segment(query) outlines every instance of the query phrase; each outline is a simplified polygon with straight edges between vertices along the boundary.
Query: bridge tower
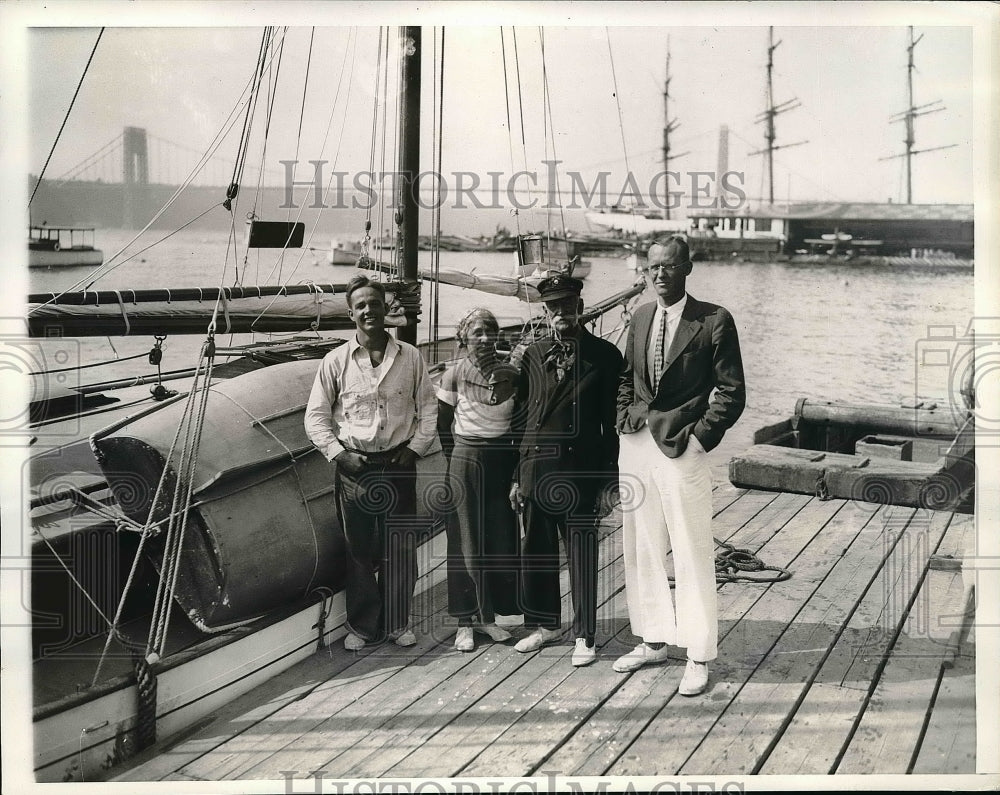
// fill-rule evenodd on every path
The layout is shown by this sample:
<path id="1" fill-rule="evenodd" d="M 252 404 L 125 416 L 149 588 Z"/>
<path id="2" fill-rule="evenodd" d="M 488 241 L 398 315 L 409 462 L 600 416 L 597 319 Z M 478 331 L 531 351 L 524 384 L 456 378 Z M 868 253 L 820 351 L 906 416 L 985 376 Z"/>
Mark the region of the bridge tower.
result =
<path id="1" fill-rule="evenodd" d="M 144 217 L 143 212 L 149 179 L 149 168 L 146 129 L 128 126 L 124 128 L 123 139 L 123 226 L 127 229 L 134 229 L 137 225 L 136 219 Z"/>

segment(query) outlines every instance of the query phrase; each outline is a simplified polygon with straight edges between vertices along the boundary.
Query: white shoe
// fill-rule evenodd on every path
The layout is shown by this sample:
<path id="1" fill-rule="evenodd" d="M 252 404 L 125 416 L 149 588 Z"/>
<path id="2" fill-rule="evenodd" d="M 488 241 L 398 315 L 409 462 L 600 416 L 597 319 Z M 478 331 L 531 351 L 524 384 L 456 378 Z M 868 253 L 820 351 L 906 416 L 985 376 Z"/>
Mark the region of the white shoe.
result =
<path id="1" fill-rule="evenodd" d="M 573 666 L 580 667 L 588 665 L 596 660 L 596 649 L 594 645 L 588 646 L 585 638 L 577 638 L 575 642 L 575 647 L 573 652 L 571 661 Z"/>
<path id="2" fill-rule="evenodd" d="M 511 632 L 491 622 L 490 624 L 478 625 L 474 627 L 475 630 L 490 637 L 495 642 L 503 642 L 509 640 L 512 636 Z"/>
<path id="3" fill-rule="evenodd" d="M 707 663 L 693 661 L 689 659 L 686 666 L 678 691 L 682 696 L 696 696 L 706 691 L 708 684 L 708 668 Z"/>
<path id="4" fill-rule="evenodd" d="M 617 672 L 630 672 L 649 664 L 653 664 L 665 661 L 669 655 L 669 647 L 665 645 L 659 649 L 654 649 L 644 642 L 636 646 L 634 650 L 618 658 L 613 665 L 613 670 Z"/>
<path id="5" fill-rule="evenodd" d="M 457 629 L 454 645 L 456 649 L 462 652 L 471 652 L 475 650 L 475 645 L 472 626 L 462 626 Z"/>
<path id="6" fill-rule="evenodd" d="M 404 647 L 408 647 L 416 645 L 416 638 L 414 634 L 411 630 L 407 629 L 392 638 L 396 646 Z"/>
<path id="7" fill-rule="evenodd" d="M 539 627 L 532 631 L 532 633 L 515 644 L 515 649 L 519 652 L 525 653 L 535 651 L 545 645 L 557 642 L 562 638 L 563 634 L 562 629 L 548 629 L 543 627 Z"/>
<path id="8" fill-rule="evenodd" d="M 366 641 L 359 636 L 349 631 L 344 640 L 344 649 L 351 651 L 358 651 L 366 646 Z"/>

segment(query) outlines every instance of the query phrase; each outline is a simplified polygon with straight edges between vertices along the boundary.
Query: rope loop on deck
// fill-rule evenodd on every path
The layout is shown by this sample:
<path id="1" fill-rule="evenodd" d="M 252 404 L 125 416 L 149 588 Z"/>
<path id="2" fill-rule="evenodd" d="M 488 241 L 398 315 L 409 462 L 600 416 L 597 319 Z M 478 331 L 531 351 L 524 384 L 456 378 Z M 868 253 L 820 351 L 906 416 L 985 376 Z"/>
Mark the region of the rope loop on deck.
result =
<path id="1" fill-rule="evenodd" d="M 759 582 L 779 582 L 789 579 L 792 575 L 790 571 L 782 567 L 766 565 L 758 556 L 748 549 L 739 549 L 728 543 L 716 540 L 716 544 L 722 549 L 716 554 L 715 566 L 717 582 L 734 582 L 738 581 Z M 761 576 L 749 576 L 748 572 L 775 572 L 771 575 Z"/>

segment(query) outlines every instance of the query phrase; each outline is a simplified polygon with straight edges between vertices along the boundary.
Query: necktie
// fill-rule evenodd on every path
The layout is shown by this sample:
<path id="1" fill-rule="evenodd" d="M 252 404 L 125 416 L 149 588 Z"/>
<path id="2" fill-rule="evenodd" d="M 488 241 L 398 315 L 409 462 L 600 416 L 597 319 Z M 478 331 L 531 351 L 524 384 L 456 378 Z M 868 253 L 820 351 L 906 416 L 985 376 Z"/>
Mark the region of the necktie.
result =
<path id="1" fill-rule="evenodd" d="M 575 359 L 575 351 L 571 343 L 566 340 L 556 340 L 547 353 L 544 358 L 544 364 L 551 369 L 555 369 L 557 382 L 561 382 L 568 370 L 573 366 Z"/>
<path id="2" fill-rule="evenodd" d="M 659 382 L 663 372 L 666 354 L 668 347 L 667 337 L 668 335 L 668 324 L 666 310 L 659 313 L 661 321 L 659 333 L 657 337 L 654 352 L 654 364 L 653 381 L 652 383 L 654 390 L 658 387 Z"/>

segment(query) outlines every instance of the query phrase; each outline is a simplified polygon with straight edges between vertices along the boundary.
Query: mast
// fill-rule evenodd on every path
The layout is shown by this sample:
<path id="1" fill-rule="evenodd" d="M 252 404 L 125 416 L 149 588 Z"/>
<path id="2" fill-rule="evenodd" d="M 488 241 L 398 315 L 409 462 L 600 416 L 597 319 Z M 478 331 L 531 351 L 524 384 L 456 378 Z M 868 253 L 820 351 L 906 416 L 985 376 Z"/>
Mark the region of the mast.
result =
<path id="1" fill-rule="evenodd" d="M 400 149 L 398 196 L 400 238 L 399 242 L 402 270 L 401 277 L 404 282 L 416 284 L 418 277 L 418 224 L 417 179 L 419 172 L 420 133 L 421 29 L 417 26 L 400 26 L 401 63 L 401 91 L 399 131 Z M 415 323 L 397 329 L 397 338 L 415 345 L 417 340 L 417 329 Z M 419 295 L 416 307 L 419 312 Z"/>
<path id="2" fill-rule="evenodd" d="M 662 152 L 663 158 L 664 170 L 669 172 L 671 160 L 681 157 L 688 153 L 671 154 L 670 139 L 670 134 L 679 127 L 679 121 L 670 118 L 669 111 L 669 102 L 670 96 L 669 92 L 671 79 L 670 68 L 670 62 L 671 58 L 669 36 L 668 35 L 664 87 L 662 94 L 663 98 L 664 120 Z M 670 220 L 670 195 L 669 180 L 665 180 L 664 191 L 664 218 Z"/>
<path id="3" fill-rule="evenodd" d="M 795 97 L 775 106 L 773 98 L 773 54 L 782 41 L 773 42 L 773 26 L 768 27 L 768 55 L 766 67 L 766 109 L 755 119 L 757 123 L 764 122 L 766 147 L 750 154 L 766 154 L 766 166 L 769 182 L 768 203 L 774 205 L 774 181 L 773 154 L 776 150 L 804 144 L 809 141 L 801 141 L 789 144 L 775 145 L 776 135 L 774 119 L 779 114 L 798 107 L 802 104 Z"/>
<path id="4" fill-rule="evenodd" d="M 906 157 L 905 169 L 906 173 L 906 204 L 912 204 L 912 158 L 917 154 L 954 147 L 958 144 L 945 145 L 919 150 L 913 148 L 915 143 L 914 122 L 915 117 L 946 110 L 941 100 L 935 100 L 920 106 L 914 106 L 913 89 L 914 51 L 917 43 L 923 38 L 923 34 L 914 40 L 914 26 L 908 26 L 907 65 L 907 109 L 890 117 L 890 123 L 902 121 L 905 127 L 905 135 L 904 140 L 905 152 L 898 155 L 883 158 L 879 160 L 886 160 Z"/>

